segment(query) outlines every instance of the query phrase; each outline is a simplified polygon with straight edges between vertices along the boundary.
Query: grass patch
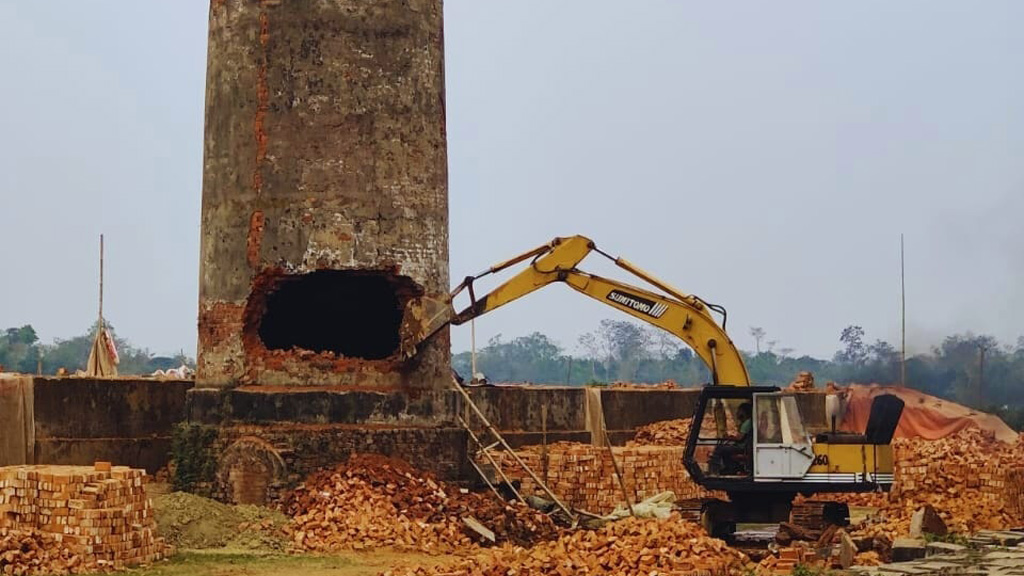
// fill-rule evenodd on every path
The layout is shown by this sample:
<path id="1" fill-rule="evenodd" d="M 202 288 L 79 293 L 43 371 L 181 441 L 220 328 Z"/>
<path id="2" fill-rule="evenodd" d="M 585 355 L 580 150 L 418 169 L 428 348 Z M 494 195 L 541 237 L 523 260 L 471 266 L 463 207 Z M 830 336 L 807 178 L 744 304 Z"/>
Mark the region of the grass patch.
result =
<path id="1" fill-rule="evenodd" d="M 177 553 L 168 561 L 162 562 L 149 567 L 130 570 L 126 573 L 135 576 L 191 576 L 195 575 L 226 576 L 276 576 L 321 575 L 332 574 L 340 576 L 352 576 L 375 573 L 379 568 L 358 562 L 351 557 L 272 554 L 253 554 L 212 550 L 210 551 L 188 551 Z"/>
<path id="2" fill-rule="evenodd" d="M 212 549 L 208 550 L 187 550 L 176 553 L 171 560 L 158 563 L 149 567 L 133 569 L 119 573 L 128 576 L 375 576 L 386 570 L 399 566 L 414 567 L 428 567 L 455 561 L 457 557 L 445 556 L 432 556 L 420 553 L 383 550 L 364 552 L 351 552 L 328 555 L 270 553 L 257 551 L 243 551 L 228 549 Z"/>

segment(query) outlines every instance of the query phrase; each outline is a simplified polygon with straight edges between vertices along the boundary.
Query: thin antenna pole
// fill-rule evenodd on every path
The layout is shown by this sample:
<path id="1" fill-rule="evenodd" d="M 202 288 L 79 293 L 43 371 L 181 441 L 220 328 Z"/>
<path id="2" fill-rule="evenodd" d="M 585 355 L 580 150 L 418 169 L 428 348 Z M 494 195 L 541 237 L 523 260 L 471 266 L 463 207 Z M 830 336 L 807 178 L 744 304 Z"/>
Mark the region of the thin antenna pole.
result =
<path id="1" fill-rule="evenodd" d="M 901 379 L 900 377 L 901 386 L 906 386 L 906 321 L 905 278 L 904 249 L 904 236 L 901 232 L 900 239 L 900 254 L 901 276 Z"/>
<path id="2" fill-rule="evenodd" d="M 100 233 L 100 248 L 99 271 L 99 326 L 101 330 L 103 327 L 103 301 L 104 279 L 104 235 Z"/>
<path id="3" fill-rule="evenodd" d="M 986 348 L 984 345 L 979 345 L 979 380 L 977 392 L 977 406 L 980 410 L 984 405 L 984 368 Z"/>
<path id="4" fill-rule="evenodd" d="M 475 318 L 471 318 L 471 369 L 470 382 L 475 380 L 477 372 L 477 366 L 476 347 L 475 343 L 476 339 Z"/>

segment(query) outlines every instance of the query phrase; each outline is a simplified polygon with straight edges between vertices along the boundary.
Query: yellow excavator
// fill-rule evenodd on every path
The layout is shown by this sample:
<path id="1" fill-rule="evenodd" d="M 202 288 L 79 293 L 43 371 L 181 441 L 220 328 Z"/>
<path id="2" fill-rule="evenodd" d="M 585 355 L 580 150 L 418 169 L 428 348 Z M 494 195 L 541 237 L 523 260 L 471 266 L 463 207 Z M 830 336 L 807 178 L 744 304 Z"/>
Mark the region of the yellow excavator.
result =
<path id="1" fill-rule="evenodd" d="M 699 297 L 684 293 L 627 261 L 599 250 L 593 241 L 583 236 L 561 237 L 465 279 L 451 293 L 447 302 L 439 303 L 412 339 L 420 343 L 445 326 L 462 324 L 557 281 L 585 295 L 677 336 L 699 356 L 709 369 L 711 382 L 703 387 L 693 414 L 690 434 L 684 454 L 684 464 L 693 479 L 706 489 L 725 491 L 729 500 L 703 499 L 677 503 L 684 512 L 701 521 L 711 533 L 724 537 L 735 531 L 736 523 L 777 522 L 793 518 L 811 529 L 830 523 L 843 524 L 850 513 L 844 504 L 812 501 L 794 509 L 792 503 L 797 494 L 876 491 L 889 489 L 893 480 L 893 457 L 891 441 L 903 409 L 902 401 L 891 395 L 876 397 L 864 434 L 836 432 L 834 421 L 829 432 L 810 435 L 805 429 L 797 396 L 773 386 L 753 386 L 739 350 L 725 332 L 726 310 Z M 606 258 L 651 286 L 654 291 L 584 272 L 576 267 L 593 252 Z M 501 285 L 482 295 L 475 294 L 474 283 L 482 277 L 501 272 L 528 260 L 529 265 Z M 464 292 L 469 292 L 470 306 L 456 312 L 453 301 Z M 713 314 L 722 316 L 720 325 Z"/>

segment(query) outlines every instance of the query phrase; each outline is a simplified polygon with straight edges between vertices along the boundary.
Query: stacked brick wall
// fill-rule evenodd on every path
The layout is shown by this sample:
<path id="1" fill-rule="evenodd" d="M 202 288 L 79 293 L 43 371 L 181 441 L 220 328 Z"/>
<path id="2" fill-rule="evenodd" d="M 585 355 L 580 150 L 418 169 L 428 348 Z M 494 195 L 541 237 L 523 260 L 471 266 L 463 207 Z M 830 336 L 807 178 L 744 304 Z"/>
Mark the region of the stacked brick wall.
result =
<path id="1" fill-rule="evenodd" d="M 164 557 L 168 550 L 162 539 L 154 536 L 155 522 L 151 504 L 147 497 L 144 481 L 145 470 L 116 467 L 100 470 L 84 466 L 13 466 L 0 468 L 0 532 L 16 531 L 26 534 L 41 534 L 52 550 L 45 550 L 62 559 L 62 565 L 51 567 L 83 570 L 111 567 L 118 568 L 153 562 Z M 17 566 L 8 564 L 13 572 Z"/>
<path id="2" fill-rule="evenodd" d="M 532 469 L 563 502 L 572 507 L 598 514 L 605 514 L 623 504 L 622 491 L 615 476 L 614 464 L 607 449 L 584 444 L 558 443 L 546 447 L 532 446 L 517 451 L 517 455 Z M 631 500 L 637 502 L 665 491 L 673 491 L 678 499 L 697 498 L 712 495 L 692 481 L 682 462 L 684 447 L 634 446 L 612 448 L 615 458 L 622 471 L 624 484 Z M 495 460 L 510 479 L 519 481 L 524 494 L 544 496 L 538 486 L 508 453 L 495 453 Z"/>

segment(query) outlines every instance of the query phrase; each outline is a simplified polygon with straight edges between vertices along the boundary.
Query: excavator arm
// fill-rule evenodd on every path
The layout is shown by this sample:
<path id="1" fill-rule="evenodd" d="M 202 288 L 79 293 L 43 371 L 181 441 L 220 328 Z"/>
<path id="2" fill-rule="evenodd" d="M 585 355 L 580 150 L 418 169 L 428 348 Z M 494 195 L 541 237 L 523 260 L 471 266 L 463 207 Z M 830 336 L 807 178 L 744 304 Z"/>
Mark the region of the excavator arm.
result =
<path id="1" fill-rule="evenodd" d="M 550 243 L 493 266 L 477 275 L 468 277 L 452 291 L 448 302 L 439 305 L 420 303 L 420 328 L 409 335 L 414 342 L 421 342 L 448 324 L 459 325 L 555 282 L 563 282 L 576 291 L 675 335 L 685 342 L 709 366 L 713 383 L 743 386 L 750 385 L 748 373 L 739 352 L 724 330 L 724 309 L 679 291 L 621 258 L 613 257 L 597 249 L 593 241 L 581 235 L 555 239 Z M 575 267 L 593 251 L 607 257 L 618 266 L 658 289 L 659 293 L 580 271 Z M 530 259 L 529 266 L 493 290 L 479 297 L 475 294 L 474 282 L 482 277 L 502 271 Z M 461 311 L 455 312 L 454 301 L 464 290 L 470 295 L 470 305 Z M 718 325 L 711 311 L 723 314 L 723 326 Z"/>

